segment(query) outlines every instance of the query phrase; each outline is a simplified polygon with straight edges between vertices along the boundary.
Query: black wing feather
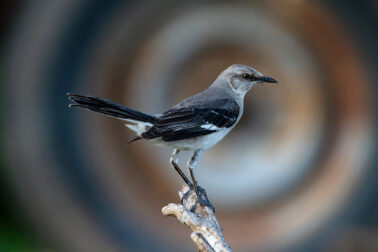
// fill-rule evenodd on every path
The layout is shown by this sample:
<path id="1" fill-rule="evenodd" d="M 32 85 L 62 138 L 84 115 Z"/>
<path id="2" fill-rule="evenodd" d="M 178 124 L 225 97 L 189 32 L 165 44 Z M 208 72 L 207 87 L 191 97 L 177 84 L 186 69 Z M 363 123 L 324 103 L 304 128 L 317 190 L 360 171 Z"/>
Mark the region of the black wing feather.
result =
<path id="1" fill-rule="evenodd" d="M 167 142 L 181 140 L 209 134 L 218 130 L 215 130 L 202 128 L 203 125 L 210 124 L 220 128 L 226 128 L 230 127 L 236 123 L 239 113 L 239 106 L 233 100 L 229 100 L 221 103 L 227 106 L 209 107 L 180 107 L 175 107 L 160 115 L 155 118 L 154 126 L 152 127 L 146 132 L 142 134 L 142 138 L 149 139 L 160 137 L 162 137 L 162 140 Z"/>

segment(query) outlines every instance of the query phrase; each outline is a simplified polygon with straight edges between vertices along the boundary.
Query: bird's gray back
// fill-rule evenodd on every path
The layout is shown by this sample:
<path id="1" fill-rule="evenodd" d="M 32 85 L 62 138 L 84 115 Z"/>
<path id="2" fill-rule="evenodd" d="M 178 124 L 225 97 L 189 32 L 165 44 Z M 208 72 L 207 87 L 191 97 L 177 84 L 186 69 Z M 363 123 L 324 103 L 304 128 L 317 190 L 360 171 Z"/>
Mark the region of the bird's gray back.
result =
<path id="1" fill-rule="evenodd" d="M 243 101 L 238 97 L 235 94 L 227 85 L 213 85 L 220 79 L 217 79 L 209 88 L 205 90 L 182 101 L 170 109 L 180 109 L 194 107 L 198 108 L 213 107 L 211 108 L 228 109 L 237 106 L 241 110 L 243 106 Z"/>

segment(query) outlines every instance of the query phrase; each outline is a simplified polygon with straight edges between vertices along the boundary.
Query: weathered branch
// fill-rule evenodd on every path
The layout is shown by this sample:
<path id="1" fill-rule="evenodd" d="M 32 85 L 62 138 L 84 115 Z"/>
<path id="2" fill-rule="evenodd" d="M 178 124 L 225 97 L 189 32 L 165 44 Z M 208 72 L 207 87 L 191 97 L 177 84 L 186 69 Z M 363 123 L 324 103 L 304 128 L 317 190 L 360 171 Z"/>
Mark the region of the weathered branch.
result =
<path id="1" fill-rule="evenodd" d="M 222 231 L 213 211 L 209 207 L 196 203 L 197 197 L 194 191 L 189 186 L 185 184 L 179 192 L 179 194 L 182 204 L 169 203 L 167 206 L 163 207 L 162 212 L 164 216 L 175 216 L 181 222 L 191 228 L 192 232 L 191 237 L 197 246 L 200 252 L 232 252 L 231 248 L 227 244 L 222 234 Z"/>

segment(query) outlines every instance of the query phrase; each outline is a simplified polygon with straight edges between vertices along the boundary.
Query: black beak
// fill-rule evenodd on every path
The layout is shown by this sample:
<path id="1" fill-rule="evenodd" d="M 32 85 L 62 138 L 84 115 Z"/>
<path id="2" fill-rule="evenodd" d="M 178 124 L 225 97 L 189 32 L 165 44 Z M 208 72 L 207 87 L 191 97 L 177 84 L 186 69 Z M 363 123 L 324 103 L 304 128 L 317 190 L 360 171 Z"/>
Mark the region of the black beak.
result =
<path id="1" fill-rule="evenodd" d="M 260 79 L 264 82 L 275 83 L 279 83 L 274 79 L 273 78 L 266 76 L 264 76 Z"/>

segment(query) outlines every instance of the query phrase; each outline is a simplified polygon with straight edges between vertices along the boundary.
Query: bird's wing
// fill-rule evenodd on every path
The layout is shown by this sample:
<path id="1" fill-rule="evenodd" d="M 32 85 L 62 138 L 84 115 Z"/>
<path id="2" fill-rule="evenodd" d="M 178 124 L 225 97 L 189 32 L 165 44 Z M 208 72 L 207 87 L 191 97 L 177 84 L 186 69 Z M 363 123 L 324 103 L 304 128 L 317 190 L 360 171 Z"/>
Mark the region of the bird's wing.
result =
<path id="1" fill-rule="evenodd" d="M 166 112 L 156 117 L 154 124 L 149 130 L 142 134 L 142 138 L 151 139 L 161 137 L 163 141 L 167 142 L 181 140 L 195 137 L 205 135 L 224 129 L 228 128 L 235 124 L 237 121 L 239 113 L 239 107 L 236 102 L 228 99 L 215 103 L 205 104 L 181 107 L 174 107 Z"/>

